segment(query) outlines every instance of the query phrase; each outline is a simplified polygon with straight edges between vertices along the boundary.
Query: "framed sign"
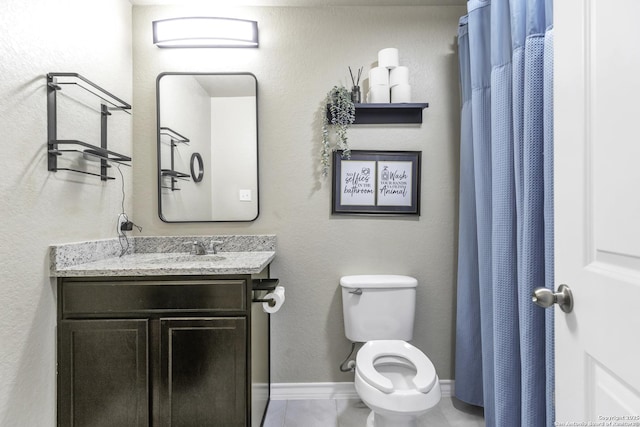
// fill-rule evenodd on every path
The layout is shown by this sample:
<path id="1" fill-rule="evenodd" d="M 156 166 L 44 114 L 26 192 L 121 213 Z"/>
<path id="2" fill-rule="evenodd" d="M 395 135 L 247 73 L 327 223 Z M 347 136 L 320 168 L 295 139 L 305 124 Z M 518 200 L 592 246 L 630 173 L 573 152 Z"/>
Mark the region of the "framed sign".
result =
<path id="1" fill-rule="evenodd" d="M 343 151 L 334 151 L 332 181 L 333 185 L 332 214 L 372 214 L 395 215 L 420 215 L 420 187 L 421 151 L 376 151 L 352 150 L 349 159 L 343 158 Z"/>

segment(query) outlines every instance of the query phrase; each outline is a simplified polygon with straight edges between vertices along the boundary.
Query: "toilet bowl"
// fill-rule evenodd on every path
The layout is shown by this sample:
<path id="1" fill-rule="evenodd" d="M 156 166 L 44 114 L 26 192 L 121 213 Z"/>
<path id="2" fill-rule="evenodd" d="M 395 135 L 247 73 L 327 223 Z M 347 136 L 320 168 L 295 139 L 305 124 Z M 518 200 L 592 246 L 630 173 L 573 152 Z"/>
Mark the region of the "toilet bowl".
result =
<path id="1" fill-rule="evenodd" d="M 437 404 L 441 397 L 439 381 L 433 365 L 426 355 L 407 342 L 413 338 L 416 302 L 417 278 L 400 275 L 353 275 L 340 278 L 342 295 L 345 335 L 352 342 L 365 343 L 356 355 L 354 385 L 360 398 L 372 411 L 367 421 L 367 427 L 415 427 L 419 417 Z"/>
<path id="2" fill-rule="evenodd" d="M 439 381 L 433 365 L 426 355 L 410 344 L 401 340 L 376 340 L 365 343 L 356 356 L 356 370 L 354 383 L 357 393 L 363 401 L 372 411 L 367 421 L 367 427 L 415 427 L 418 418 L 439 402 L 441 395 Z"/>

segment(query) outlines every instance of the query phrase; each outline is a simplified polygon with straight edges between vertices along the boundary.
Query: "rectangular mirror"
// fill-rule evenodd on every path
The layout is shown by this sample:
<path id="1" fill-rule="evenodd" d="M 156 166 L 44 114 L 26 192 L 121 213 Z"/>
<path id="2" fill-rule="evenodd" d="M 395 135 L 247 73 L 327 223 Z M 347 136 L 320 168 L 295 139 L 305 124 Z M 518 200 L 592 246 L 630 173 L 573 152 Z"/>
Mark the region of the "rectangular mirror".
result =
<path id="1" fill-rule="evenodd" d="M 157 77 L 158 200 L 160 218 L 166 222 L 253 221 L 259 215 L 258 189 L 257 83 L 256 77 L 250 73 L 190 73 L 164 72 Z"/>

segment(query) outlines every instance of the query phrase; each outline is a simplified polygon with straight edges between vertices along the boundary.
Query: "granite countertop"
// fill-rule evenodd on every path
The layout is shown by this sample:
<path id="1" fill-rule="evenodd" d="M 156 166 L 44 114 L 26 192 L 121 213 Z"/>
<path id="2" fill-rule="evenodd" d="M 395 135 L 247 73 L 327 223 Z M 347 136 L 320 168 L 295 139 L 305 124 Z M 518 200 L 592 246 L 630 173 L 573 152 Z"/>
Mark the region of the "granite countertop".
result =
<path id="1" fill-rule="evenodd" d="M 50 246 L 50 276 L 55 277 L 91 277 L 191 275 L 256 274 L 264 270 L 275 257 L 275 236 L 269 235 L 241 236 L 230 235 L 224 236 L 129 237 L 128 248 L 122 256 L 123 248 L 117 239 L 110 239 Z M 206 247 L 211 240 L 222 241 L 217 254 L 191 255 L 184 250 L 195 240 L 204 242 Z"/>

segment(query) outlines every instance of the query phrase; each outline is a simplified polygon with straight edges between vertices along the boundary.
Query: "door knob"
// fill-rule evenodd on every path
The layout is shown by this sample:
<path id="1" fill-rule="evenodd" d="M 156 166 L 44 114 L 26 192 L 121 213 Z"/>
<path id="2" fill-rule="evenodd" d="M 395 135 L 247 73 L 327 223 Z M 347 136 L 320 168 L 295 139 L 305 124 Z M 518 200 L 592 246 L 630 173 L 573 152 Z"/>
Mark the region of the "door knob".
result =
<path id="1" fill-rule="evenodd" d="M 573 297 L 569 286 L 563 284 L 558 287 L 558 292 L 554 293 L 552 290 L 542 287 L 535 288 L 532 294 L 532 301 L 537 305 L 546 309 L 556 303 L 557 303 L 562 311 L 569 314 L 573 308 Z"/>

